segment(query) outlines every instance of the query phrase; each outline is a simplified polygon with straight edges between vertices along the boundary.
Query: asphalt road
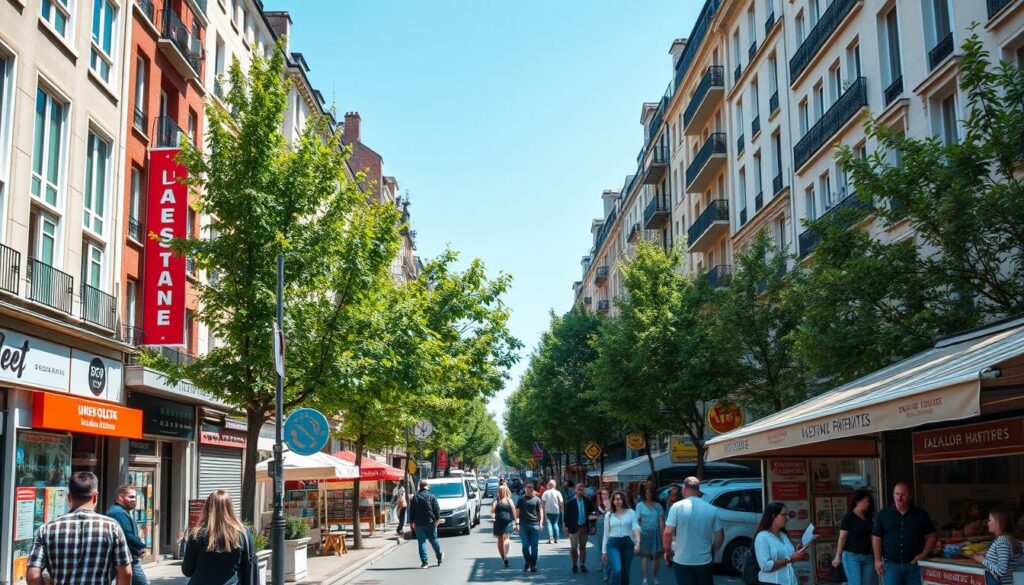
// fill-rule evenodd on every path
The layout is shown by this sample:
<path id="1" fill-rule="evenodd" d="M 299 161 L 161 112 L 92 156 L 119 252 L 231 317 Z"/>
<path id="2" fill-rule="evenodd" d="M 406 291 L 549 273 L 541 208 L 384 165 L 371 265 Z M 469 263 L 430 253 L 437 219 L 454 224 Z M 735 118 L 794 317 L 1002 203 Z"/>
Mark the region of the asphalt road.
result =
<path id="1" fill-rule="evenodd" d="M 509 556 L 511 566 L 504 568 L 497 549 L 496 539 L 491 533 L 490 500 L 485 500 L 482 523 L 468 535 L 443 535 L 440 540 L 445 557 L 442 565 L 437 567 L 432 549 L 428 546 L 429 569 L 421 569 L 415 540 L 404 541 L 395 551 L 354 577 L 349 585 L 446 585 L 467 583 L 567 585 L 572 584 L 602 584 L 599 550 L 592 541 L 588 546 L 588 574 L 572 574 L 567 539 L 560 540 L 557 545 L 546 545 L 546 535 L 542 534 L 537 574 L 524 572 L 519 537 L 514 534 Z M 660 567 L 659 582 L 665 585 L 676 585 L 669 567 Z M 633 562 L 631 585 L 641 585 L 640 572 L 640 559 Z M 716 585 L 740 585 L 741 580 L 732 577 L 716 576 Z"/>

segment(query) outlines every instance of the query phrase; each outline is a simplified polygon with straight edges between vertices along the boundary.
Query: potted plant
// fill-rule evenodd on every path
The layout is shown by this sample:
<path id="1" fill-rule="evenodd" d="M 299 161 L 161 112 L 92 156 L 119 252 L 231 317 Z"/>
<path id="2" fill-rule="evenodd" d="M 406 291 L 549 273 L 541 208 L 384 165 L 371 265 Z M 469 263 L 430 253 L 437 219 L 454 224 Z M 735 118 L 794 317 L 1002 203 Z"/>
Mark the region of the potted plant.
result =
<path id="1" fill-rule="evenodd" d="M 271 552 L 269 548 L 269 539 L 265 533 L 256 531 L 251 523 L 243 522 L 244 526 L 249 530 L 252 535 L 252 539 L 253 549 L 256 554 L 259 573 L 257 583 L 263 584 L 269 582 L 269 568 Z"/>
<path id="2" fill-rule="evenodd" d="M 307 577 L 307 548 L 310 541 L 309 534 L 309 526 L 303 519 L 294 517 L 286 517 L 285 536 L 285 561 L 284 580 L 289 581 L 298 581 Z"/>

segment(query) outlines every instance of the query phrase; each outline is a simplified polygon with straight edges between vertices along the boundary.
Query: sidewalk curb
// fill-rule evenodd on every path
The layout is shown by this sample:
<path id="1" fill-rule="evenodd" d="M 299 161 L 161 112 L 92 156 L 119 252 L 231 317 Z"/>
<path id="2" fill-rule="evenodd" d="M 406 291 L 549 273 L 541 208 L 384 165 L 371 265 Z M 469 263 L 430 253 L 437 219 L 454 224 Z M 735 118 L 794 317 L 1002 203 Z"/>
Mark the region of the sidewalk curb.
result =
<path id="1" fill-rule="evenodd" d="M 375 552 L 351 566 L 329 579 L 322 582 L 321 585 L 345 585 L 351 581 L 366 568 L 376 562 L 399 546 L 399 541 L 389 539 L 389 543 L 378 548 Z"/>

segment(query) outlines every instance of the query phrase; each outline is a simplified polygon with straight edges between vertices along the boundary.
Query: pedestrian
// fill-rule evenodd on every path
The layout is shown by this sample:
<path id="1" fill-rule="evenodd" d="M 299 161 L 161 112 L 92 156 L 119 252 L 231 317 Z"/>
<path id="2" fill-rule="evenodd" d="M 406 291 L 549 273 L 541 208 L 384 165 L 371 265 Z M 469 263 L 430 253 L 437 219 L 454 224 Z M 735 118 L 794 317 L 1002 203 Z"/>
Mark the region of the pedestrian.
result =
<path id="1" fill-rule="evenodd" d="M 681 499 L 670 507 L 663 532 L 663 545 L 666 562 L 672 566 L 676 579 L 677 585 L 713 585 L 712 563 L 717 549 L 723 544 L 724 532 L 718 509 L 701 498 L 700 479 L 691 476 L 684 479 Z"/>
<path id="2" fill-rule="evenodd" d="M 881 509 L 875 519 L 872 532 L 872 546 L 875 563 L 875 569 L 885 585 L 921 585 L 921 573 L 918 561 L 928 558 L 934 548 L 937 538 L 936 530 L 931 518 L 925 510 L 912 504 L 912 491 L 908 483 L 900 481 L 893 488 L 893 505 Z"/>
<path id="3" fill-rule="evenodd" d="M 136 508 L 137 502 L 137 495 L 136 488 L 131 485 L 120 485 L 116 492 L 116 502 L 107 510 L 106 515 L 115 520 L 120 526 L 123 532 L 131 554 L 132 585 L 148 585 L 149 583 L 141 565 L 141 558 L 146 556 L 147 549 L 146 545 L 139 537 L 136 522 L 130 517 L 130 512 Z"/>
<path id="4" fill-rule="evenodd" d="M 672 484 L 670 487 L 667 498 L 667 507 L 670 509 L 675 503 L 681 499 L 680 490 L 678 484 Z"/>
<path id="5" fill-rule="evenodd" d="M 493 533 L 497 538 L 498 549 L 505 567 L 509 566 L 508 554 L 511 542 L 510 537 L 517 523 L 516 509 L 509 488 L 503 484 L 498 487 L 497 495 L 492 504 L 491 514 L 494 522 Z"/>
<path id="6" fill-rule="evenodd" d="M 1020 542 L 1007 532 L 1011 524 L 1011 517 L 1005 509 L 994 509 L 989 512 L 987 523 L 988 532 L 995 536 L 986 553 L 981 553 L 974 555 L 974 560 L 982 564 L 986 570 L 986 585 L 1011 585 L 1013 581 L 1013 574 L 1012 567 L 1016 565 L 1021 556 L 1021 549 Z"/>
<path id="7" fill-rule="evenodd" d="M 788 511 L 782 502 L 771 502 L 765 509 L 755 533 L 754 551 L 759 568 L 758 579 L 761 583 L 780 585 L 799 585 L 792 563 L 808 559 L 806 546 L 795 549 L 785 527 L 788 517 Z"/>
<path id="8" fill-rule="evenodd" d="M 43 570 L 47 571 L 51 585 L 109 585 L 116 579 L 117 585 L 130 585 L 132 579 L 131 554 L 123 531 L 116 520 L 95 512 L 98 480 L 92 472 L 74 472 L 68 482 L 68 502 L 71 508 L 69 512 L 42 525 L 37 532 L 27 562 L 26 581 L 28 585 L 44 585 Z"/>
<path id="9" fill-rule="evenodd" d="M 647 575 L 650 569 L 652 584 L 657 585 L 660 559 L 663 549 L 662 537 L 665 527 L 665 513 L 663 507 L 656 501 L 654 485 L 648 483 L 644 489 L 644 497 L 637 505 L 636 510 L 641 531 L 640 546 L 642 585 L 648 585 Z"/>
<path id="10" fill-rule="evenodd" d="M 850 509 L 841 520 L 836 554 L 832 562 L 833 567 L 837 567 L 841 564 L 849 585 L 877 585 L 877 575 L 874 570 L 871 540 L 872 524 L 874 520 L 875 508 L 872 492 L 861 489 L 854 492 Z"/>
<path id="11" fill-rule="evenodd" d="M 189 585 L 229 585 L 254 583 L 259 578 L 252 573 L 255 569 L 255 553 L 250 532 L 245 529 L 235 513 L 230 495 L 225 490 L 216 490 L 207 496 L 199 523 L 190 533 L 186 542 L 184 558 L 182 564 L 182 573 L 189 578 Z"/>
<path id="12" fill-rule="evenodd" d="M 420 569 L 428 568 L 428 562 L 426 542 L 429 541 L 435 553 L 438 567 L 442 564 L 444 556 L 438 539 L 437 528 L 441 521 L 439 504 L 437 499 L 428 489 L 429 485 L 426 480 L 421 480 L 419 484 L 419 491 L 412 499 L 410 506 L 410 526 L 416 535 L 421 563 Z"/>
<path id="13" fill-rule="evenodd" d="M 533 482 L 528 481 L 524 485 L 524 494 L 516 504 L 522 549 L 525 565 L 523 571 L 537 572 L 537 566 L 540 531 L 544 521 L 544 507 L 540 498 L 535 495 Z"/>
<path id="14" fill-rule="evenodd" d="M 640 529 L 636 513 L 629 505 L 628 495 L 622 490 L 613 493 L 611 497 L 611 509 L 605 516 L 605 525 L 602 557 L 605 561 L 608 568 L 608 580 L 611 585 L 629 585 L 631 566 L 633 558 L 639 551 L 640 543 Z"/>
<path id="15" fill-rule="evenodd" d="M 545 529 L 548 533 L 548 544 L 557 544 L 560 536 L 560 530 L 564 508 L 564 499 L 560 491 L 556 489 L 556 481 L 552 478 L 547 485 L 547 490 L 542 494 L 541 498 L 545 506 Z"/>
<path id="16" fill-rule="evenodd" d="M 605 516 L 611 507 L 611 497 L 608 488 L 601 487 L 597 493 L 594 513 L 591 519 L 594 523 L 595 529 L 593 531 L 596 537 L 596 542 L 603 546 L 604 539 L 603 538 L 604 532 Z M 608 570 L 603 553 L 601 559 L 601 569 L 603 577 L 603 581 L 606 583 L 608 579 Z"/>
<path id="17" fill-rule="evenodd" d="M 594 515 L 594 505 L 585 495 L 585 485 L 581 482 L 575 484 L 574 496 L 565 503 L 565 527 L 570 543 L 570 553 L 573 574 L 579 571 L 587 574 L 586 561 L 586 550 L 590 530 L 589 519 Z"/>
<path id="18" fill-rule="evenodd" d="M 399 481 L 393 491 L 392 496 L 392 505 L 396 512 L 398 524 L 396 532 L 400 537 L 403 533 L 406 520 L 406 510 L 408 503 L 404 482 Z"/>

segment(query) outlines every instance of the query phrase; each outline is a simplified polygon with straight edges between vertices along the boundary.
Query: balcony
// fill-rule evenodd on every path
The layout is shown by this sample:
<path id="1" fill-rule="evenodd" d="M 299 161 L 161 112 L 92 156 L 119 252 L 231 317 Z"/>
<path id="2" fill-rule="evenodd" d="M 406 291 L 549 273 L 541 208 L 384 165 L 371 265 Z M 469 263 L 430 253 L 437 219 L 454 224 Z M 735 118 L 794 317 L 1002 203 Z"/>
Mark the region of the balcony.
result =
<path id="1" fill-rule="evenodd" d="M 155 147 L 162 148 L 180 148 L 182 136 L 188 141 L 188 135 L 170 116 L 161 116 L 154 119 Z"/>
<path id="2" fill-rule="evenodd" d="M 609 313 L 610 308 L 610 300 L 599 300 L 597 304 L 597 312 L 603 314 Z"/>
<path id="3" fill-rule="evenodd" d="M 746 206 L 740 211 L 739 220 L 739 225 L 742 226 L 746 224 L 748 219 L 748 212 Z"/>
<path id="4" fill-rule="evenodd" d="M 741 134 L 737 140 L 737 156 L 743 153 L 745 149 L 745 137 Z"/>
<path id="5" fill-rule="evenodd" d="M 187 255 L 185 265 L 186 263 L 186 271 L 189 276 L 194 277 L 196 276 L 196 262 L 194 257 L 188 256 Z"/>
<path id="6" fill-rule="evenodd" d="M 764 26 L 765 34 L 766 38 L 777 23 L 774 10 L 767 18 Z"/>
<path id="7" fill-rule="evenodd" d="M 952 31 L 942 39 L 929 51 L 928 56 L 930 70 L 934 70 L 948 57 L 953 53 L 954 45 Z"/>
<path id="8" fill-rule="evenodd" d="M 144 333 L 142 329 L 134 326 L 124 325 L 121 329 L 121 341 L 133 347 L 139 347 L 142 345 L 144 338 Z"/>
<path id="9" fill-rule="evenodd" d="M 729 200 L 712 200 L 687 231 L 688 239 L 688 252 L 699 252 L 714 240 L 716 236 L 729 228 Z"/>
<path id="10" fill-rule="evenodd" d="M 687 192 L 703 192 L 726 162 L 727 154 L 726 133 L 715 133 L 710 135 L 687 168 L 686 173 L 686 184 Z"/>
<path id="11" fill-rule="evenodd" d="M 637 241 L 642 231 L 641 227 L 639 222 L 632 224 L 627 235 L 627 242 L 630 243 Z"/>
<path id="12" fill-rule="evenodd" d="M 748 49 L 748 59 L 752 62 L 757 52 L 757 43 L 755 39 Z"/>
<path id="13" fill-rule="evenodd" d="M 20 271 L 20 252 L 4 245 L 0 244 L 0 289 L 15 295 L 19 293 Z"/>
<path id="14" fill-rule="evenodd" d="M 884 102 L 887 107 L 889 105 L 894 101 L 904 92 L 903 83 L 903 77 L 899 76 L 884 90 Z"/>
<path id="15" fill-rule="evenodd" d="M 761 129 L 760 119 L 759 115 L 754 118 L 752 122 L 751 127 L 752 140 L 760 133 Z"/>
<path id="16" fill-rule="evenodd" d="M 128 237 L 139 243 L 143 243 L 143 235 L 142 225 L 139 219 L 133 217 L 129 217 L 128 222 Z"/>
<path id="17" fill-rule="evenodd" d="M 592 297 L 588 296 L 583 298 L 583 304 L 589 306 L 592 304 Z"/>
<path id="18" fill-rule="evenodd" d="M 155 9 L 152 0 L 138 0 L 138 5 L 142 11 L 152 24 L 156 22 L 155 15 Z"/>
<path id="19" fill-rule="evenodd" d="M 81 318 L 85 321 L 115 331 L 117 327 L 117 303 L 115 297 L 86 284 L 81 284 Z"/>
<path id="20" fill-rule="evenodd" d="M 684 135 L 699 135 L 715 107 L 722 99 L 725 90 L 723 66 L 709 66 L 697 87 L 683 115 Z"/>
<path id="21" fill-rule="evenodd" d="M 594 252 L 595 254 L 600 251 L 617 218 L 617 213 L 615 209 L 613 209 L 606 218 L 596 233 L 595 238 Z M 624 189 L 623 193 L 627 193 L 629 191 Z"/>
<path id="22" fill-rule="evenodd" d="M 693 28 L 687 36 L 689 40 L 680 57 L 675 69 L 675 87 L 681 87 L 683 80 L 689 69 L 697 52 L 710 29 L 710 24 L 723 0 L 706 0 Z"/>
<path id="23" fill-rule="evenodd" d="M 810 158 L 822 148 L 859 112 L 868 105 L 866 86 L 866 78 L 862 77 L 856 80 L 794 146 L 794 167 L 799 170 Z M 845 0 L 836 0 L 833 6 Z"/>
<path id="24" fill-rule="evenodd" d="M 734 70 L 734 83 L 738 83 L 739 80 L 742 74 L 742 64 L 737 64 L 735 69 Z"/>
<path id="25" fill-rule="evenodd" d="M 872 212 L 874 208 L 871 203 L 862 201 L 853 190 L 843 186 L 839 194 L 842 198 L 839 202 L 825 212 L 821 217 L 829 225 L 846 229 L 857 223 Z M 820 242 L 820 235 L 809 228 L 799 235 L 798 242 L 800 259 L 806 258 Z"/>
<path id="26" fill-rule="evenodd" d="M 184 23 L 179 15 L 173 10 L 165 9 L 163 13 L 161 37 L 158 41 L 158 46 L 177 71 L 185 80 L 197 82 L 201 81 L 203 57 L 202 47 L 199 39 L 193 36 L 191 31 Z"/>
<path id="27" fill-rule="evenodd" d="M 224 86 L 224 84 L 219 77 L 214 79 L 214 95 L 222 101 L 226 100 L 226 92 Z"/>
<path id="28" fill-rule="evenodd" d="M 133 113 L 133 127 L 145 136 L 148 124 L 148 118 L 145 111 L 135 106 Z"/>
<path id="29" fill-rule="evenodd" d="M 852 11 L 863 0 L 835 0 L 824 13 L 790 60 L 790 84 L 795 83 L 802 74 Z"/>
<path id="30" fill-rule="evenodd" d="M 175 348 L 163 346 L 148 346 L 148 349 L 168 359 L 173 363 L 180 365 L 191 365 L 195 363 L 196 359 L 192 354 L 185 350 L 180 348 Z"/>
<path id="31" fill-rule="evenodd" d="M 763 208 L 764 202 L 763 192 L 759 192 L 755 197 L 755 211 L 758 211 Z"/>
<path id="32" fill-rule="evenodd" d="M 73 285 L 73 277 L 35 258 L 29 257 L 27 264 L 27 273 L 29 284 L 28 299 L 71 315 L 72 309 L 74 292 Z"/>
<path id="33" fill-rule="evenodd" d="M 782 191 L 784 187 L 783 181 L 783 177 L 781 171 L 773 178 L 773 194 L 777 194 L 776 195 Z"/>
<path id="34" fill-rule="evenodd" d="M 779 94 L 777 89 L 770 98 L 769 103 L 770 115 L 778 111 L 779 107 Z"/>
<path id="35" fill-rule="evenodd" d="M 670 212 L 668 195 L 663 194 L 661 195 L 655 195 L 647 205 L 644 214 L 644 229 L 660 229 L 666 226 L 669 221 Z"/>
<path id="36" fill-rule="evenodd" d="M 1005 7 L 1013 2 L 1015 0 L 987 0 L 987 14 L 990 19 L 994 17 L 998 13 Z"/>
<path id="37" fill-rule="evenodd" d="M 607 282 L 609 274 L 609 266 L 598 266 L 595 272 L 595 284 L 600 286 Z"/>
<path id="38" fill-rule="evenodd" d="M 663 179 L 667 171 L 669 160 L 669 149 L 668 145 L 662 144 L 658 144 L 651 147 L 644 161 L 643 184 L 657 184 Z"/>
<path id="39" fill-rule="evenodd" d="M 733 269 L 732 265 L 717 265 L 706 273 L 706 279 L 709 285 L 715 289 L 719 289 L 727 287 L 733 273 Z"/>

